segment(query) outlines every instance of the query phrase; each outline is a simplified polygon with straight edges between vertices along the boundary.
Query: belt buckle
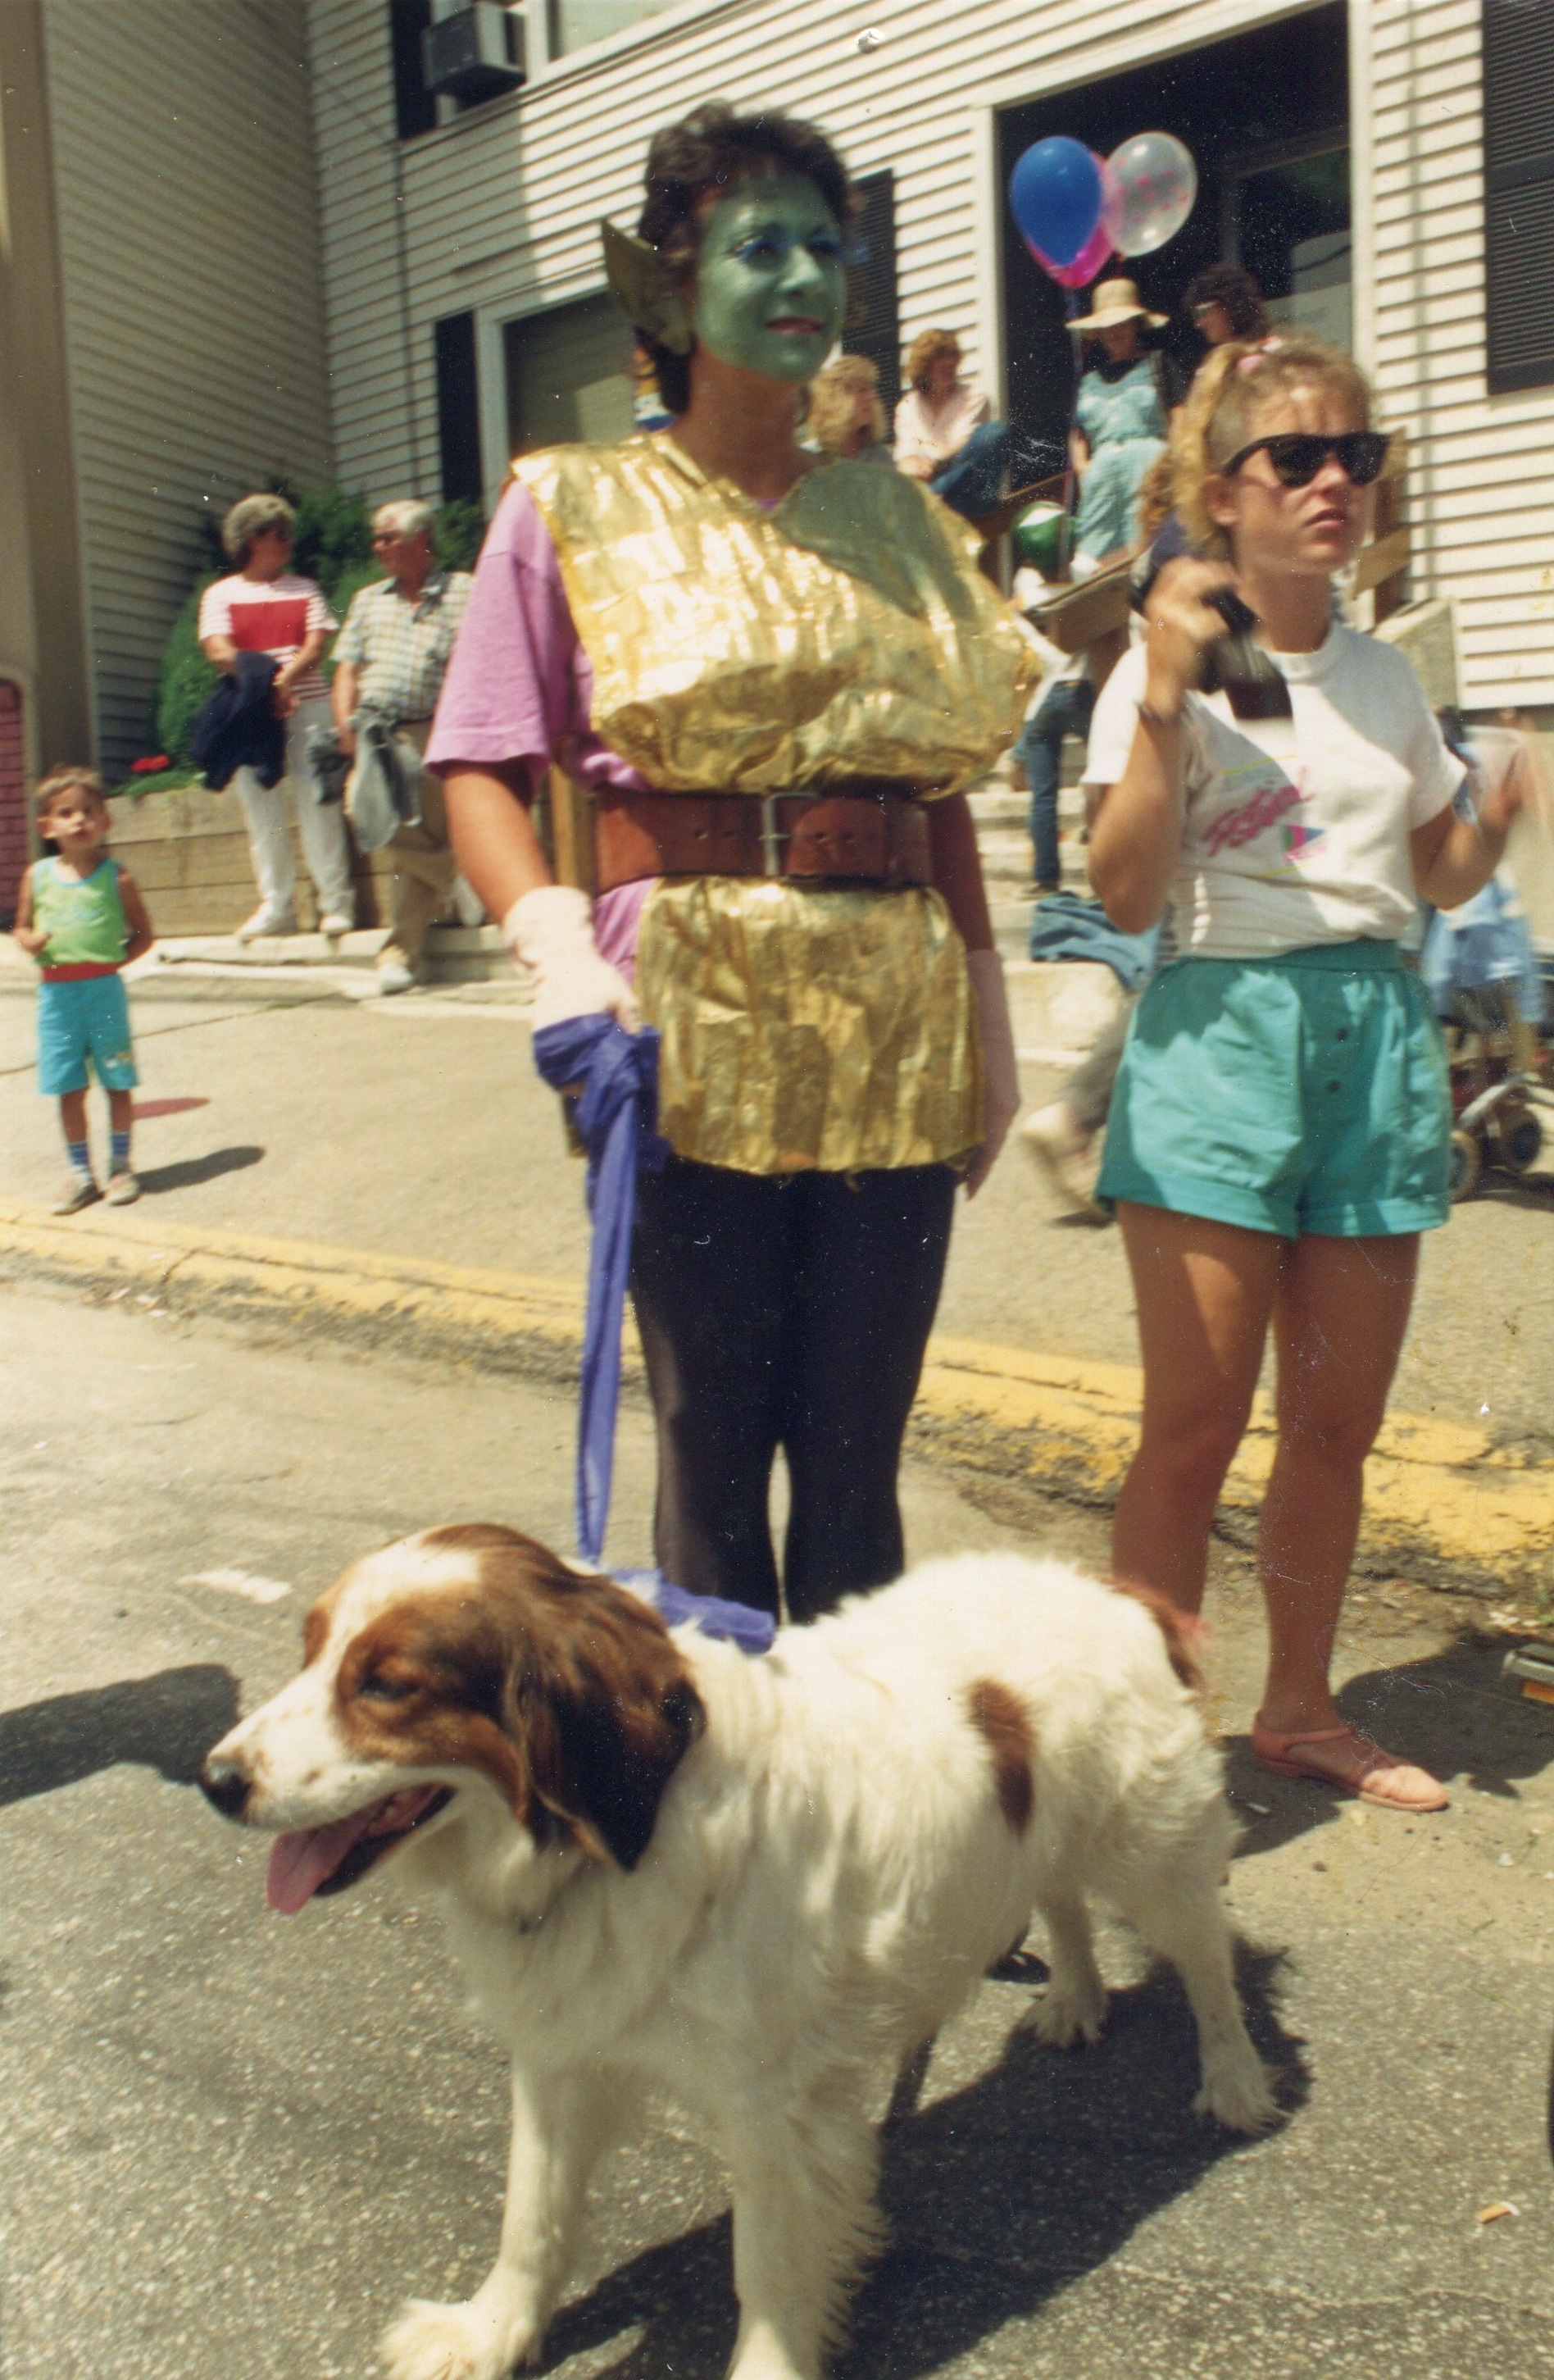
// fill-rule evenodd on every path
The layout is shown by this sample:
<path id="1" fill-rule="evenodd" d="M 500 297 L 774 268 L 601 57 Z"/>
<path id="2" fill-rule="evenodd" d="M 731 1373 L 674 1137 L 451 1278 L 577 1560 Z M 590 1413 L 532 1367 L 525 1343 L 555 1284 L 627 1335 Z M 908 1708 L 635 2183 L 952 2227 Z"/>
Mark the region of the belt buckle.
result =
<path id="1" fill-rule="evenodd" d="M 781 878 L 784 871 L 782 847 L 791 837 L 791 832 L 783 832 L 778 823 L 778 804 L 789 795 L 784 793 L 771 793 L 760 796 L 760 825 L 759 835 L 763 855 L 764 876 L 769 879 Z"/>

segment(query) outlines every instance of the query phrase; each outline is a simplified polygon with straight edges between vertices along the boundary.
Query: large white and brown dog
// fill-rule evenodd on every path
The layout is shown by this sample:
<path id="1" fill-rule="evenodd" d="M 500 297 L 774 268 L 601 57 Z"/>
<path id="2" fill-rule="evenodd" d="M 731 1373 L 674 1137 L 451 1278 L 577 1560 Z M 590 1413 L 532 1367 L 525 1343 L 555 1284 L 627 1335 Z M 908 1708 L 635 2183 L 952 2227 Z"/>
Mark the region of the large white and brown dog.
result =
<path id="1" fill-rule="evenodd" d="M 1202 2113 L 1245 2132 L 1264 2128 L 1275 2107 L 1238 2007 L 1220 1888 L 1234 1831 L 1182 1649 L 1153 1610 L 1062 1565 L 996 1553 L 939 1561 L 811 1626 L 783 1631 L 763 1658 L 662 1621 L 643 1600 L 501 1526 L 433 1528 L 356 1563 L 309 1613 L 302 1673 L 211 1752 L 201 1782 L 226 1816 L 275 1833 L 268 1891 L 283 1912 L 351 1885 L 388 1854 L 399 1882 L 440 1902 L 479 2013 L 511 2055 L 514 2124 L 506 2208 L 495 2269 L 467 2304 L 412 2303 L 383 2343 L 393 2380 L 496 2380 L 536 2353 L 570 2268 L 589 2173 L 652 2086 L 704 2122 L 733 2174 L 737 2380 L 814 2380 L 852 2278 L 877 2240 L 873 2125 L 881 2071 L 930 2036 L 1039 1912 L 1050 1933 L 1050 1982 L 1024 2021 L 1055 2046 L 1098 2037 L 1107 1998 L 1092 1953 L 1087 1896 L 1113 1904 L 1181 1971 L 1199 2029 Z"/>

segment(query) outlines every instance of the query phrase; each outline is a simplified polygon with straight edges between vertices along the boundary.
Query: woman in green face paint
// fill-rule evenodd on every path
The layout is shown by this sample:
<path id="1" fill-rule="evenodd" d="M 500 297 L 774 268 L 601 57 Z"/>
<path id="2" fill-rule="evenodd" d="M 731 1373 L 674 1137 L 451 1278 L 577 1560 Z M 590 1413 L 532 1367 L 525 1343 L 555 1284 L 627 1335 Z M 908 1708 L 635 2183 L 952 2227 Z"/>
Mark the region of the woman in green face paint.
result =
<path id="1" fill-rule="evenodd" d="M 844 165 L 814 127 L 710 106 L 654 139 L 637 237 L 604 226 L 606 263 L 672 417 L 666 430 L 523 457 L 488 537 L 427 759 L 443 772 L 455 848 L 535 986 L 537 1028 L 598 1016 L 658 1030 L 657 1123 L 673 1154 L 638 1181 L 630 1280 L 658 1426 L 656 1560 L 676 1585 L 806 1619 L 899 1572 L 904 1558 L 895 1483 L 902 1440 L 940 1291 L 957 1183 L 977 1189 L 1018 1106 L 1012 1039 L 965 793 L 1011 739 L 1031 670 L 1014 618 L 976 566 L 975 535 L 919 484 L 892 470 L 816 454 L 798 443 L 801 395 L 843 333 L 855 199 Z M 553 882 L 528 811 L 548 764 L 562 767 L 593 796 L 592 895 Z M 780 1569 L 767 1520 L 771 1470 L 781 1448 L 790 1475 L 790 1519 Z"/>

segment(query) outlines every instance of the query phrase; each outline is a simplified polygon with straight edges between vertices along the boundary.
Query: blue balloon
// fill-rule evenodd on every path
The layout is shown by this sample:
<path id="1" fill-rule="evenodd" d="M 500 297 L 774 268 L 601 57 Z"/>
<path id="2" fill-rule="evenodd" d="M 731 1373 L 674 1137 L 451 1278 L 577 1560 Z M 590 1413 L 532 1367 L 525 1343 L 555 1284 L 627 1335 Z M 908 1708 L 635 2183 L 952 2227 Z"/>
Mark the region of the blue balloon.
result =
<path id="1" fill-rule="evenodd" d="M 1083 143 L 1064 136 L 1051 136 L 1031 146 L 1019 158 L 1011 176 L 1009 197 L 1014 218 L 1025 239 L 1060 268 L 1073 262 L 1094 234 L 1100 219 L 1104 192 L 1097 159 Z"/>

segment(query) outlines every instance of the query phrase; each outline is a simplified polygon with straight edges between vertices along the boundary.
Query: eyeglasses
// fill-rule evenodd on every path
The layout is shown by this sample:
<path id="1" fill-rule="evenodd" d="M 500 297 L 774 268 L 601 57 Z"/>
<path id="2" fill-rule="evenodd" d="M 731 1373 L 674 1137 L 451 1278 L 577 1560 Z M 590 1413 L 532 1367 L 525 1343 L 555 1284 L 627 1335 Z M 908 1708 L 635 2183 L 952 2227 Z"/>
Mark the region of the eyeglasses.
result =
<path id="1" fill-rule="evenodd" d="M 1300 488 L 1310 484 L 1329 456 L 1335 458 L 1355 487 L 1369 486 L 1382 474 L 1390 443 L 1389 434 L 1365 431 L 1325 436 L 1305 433 L 1283 433 L 1255 440 L 1237 452 L 1221 468 L 1224 476 L 1232 476 L 1257 452 L 1266 452 L 1279 481 L 1287 488 Z"/>

